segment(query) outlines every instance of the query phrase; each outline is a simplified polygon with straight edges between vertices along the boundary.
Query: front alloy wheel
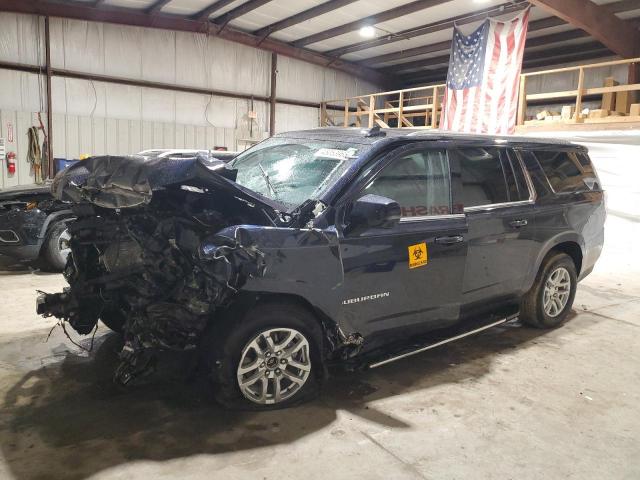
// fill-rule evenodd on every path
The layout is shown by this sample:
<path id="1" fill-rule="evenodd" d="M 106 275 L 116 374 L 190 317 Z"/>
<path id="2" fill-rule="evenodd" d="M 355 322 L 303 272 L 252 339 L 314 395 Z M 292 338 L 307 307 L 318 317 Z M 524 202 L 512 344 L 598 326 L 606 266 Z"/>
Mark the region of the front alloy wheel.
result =
<path id="1" fill-rule="evenodd" d="M 311 372 L 310 343 L 301 332 L 291 328 L 272 328 L 259 333 L 243 348 L 237 370 L 237 377 L 238 385 L 243 396 L 252 402 L 262 405 L 271 405 L 283 402 L 294 396 L 306 384 Z"/>
<path id="2" fill-rule="evenodd" d="M 43 246 L 44 252 L 44 257 L 49 267 L 56 271 L 62 271 L 65 267 L 68 255 L 71 253 L 70 243 L 71 235 L 64 222 L 62 221 L 54 224 L 50 229 L 46 240 Z"/>

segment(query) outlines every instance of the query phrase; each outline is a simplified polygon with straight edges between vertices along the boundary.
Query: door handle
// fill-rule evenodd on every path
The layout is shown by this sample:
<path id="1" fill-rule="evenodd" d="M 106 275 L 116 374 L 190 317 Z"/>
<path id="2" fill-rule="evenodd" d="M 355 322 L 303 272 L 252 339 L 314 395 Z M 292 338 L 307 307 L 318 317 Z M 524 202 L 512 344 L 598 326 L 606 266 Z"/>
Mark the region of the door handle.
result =
<path id="1" fill-rule="evenodd" d="M 525 219 L 518 219 L 510 222 L 509 225 L 514 228 L 519 228 L 527 225 L 528 223 L 529 222 Z"/>
<path id="2" fill-rule="evenodd" d="M 453 244 L 462 242 L 464 240 L 463 236 L 457 235 L 456 236 L 452 236 L 438 237 L 435 238 L 435 243 L 445 245 L 451 245 Z"/>

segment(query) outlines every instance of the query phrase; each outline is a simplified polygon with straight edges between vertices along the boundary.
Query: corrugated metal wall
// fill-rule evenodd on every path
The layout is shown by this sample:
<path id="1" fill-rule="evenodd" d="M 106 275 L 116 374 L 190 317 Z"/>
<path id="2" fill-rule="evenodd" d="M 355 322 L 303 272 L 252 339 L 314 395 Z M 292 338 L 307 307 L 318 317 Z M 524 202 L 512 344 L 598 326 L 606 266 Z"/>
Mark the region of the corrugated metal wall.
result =
<path id="1" fill-rule="evenodd" d="M 243 140 L 249 136 L 245 128 L 220 127 L 131 119 L 122 119 L 62 114 L 58 113 L 53 115 L 54 158 L 78 159 L 82 155 L 126 155 L 153 148 L 180 148 L 211 149 L 215 147 L 225 147 L 229 150 L 244 150 L 251 145 Z M 8 175 L 5 161 L 0 167 L 0 188 L 34 183 L 33 171 L 28 160 L 28 141 L 27 132 L 30 127 L 39 125 L 37 113 L 0 109 L 0 137 L 5 138 L 6 152 L 16 153 L 16 174 Z M 277 111 L 282 127 L 291 123 L 292 128 L 311 128 L 317 126 L 317 113 L 314 108 L 293 107 L 311 111 L 311 115 L 307 115 L 307 122 L 289 121 L 290 113 L 286 107 L 284 112 Z M 45 137 L 40 131 L 40 145 Z M 46 124 L 46 115 L 42 115 L 42 120 Z M 266 132 L 259 132 L 262 136 L 266 138 Z"/>
<path id="2" fill-rule="evenodd" d="M 218 144 L 241 150 L 249 145 L 242 139 L 263 137 L 268 129 L 269 105 L 265 102 L 187 93 L 68 78 L 54 77 L 52 81 L 52 95 L 54 127 L 53 140 L 54 157 L 75 158 L 81 154 L 118 154 L 135 152 L 148 147 L 185 147 L 208 148 Z M 54 68 L 252 95 L 268 96 L 270 88 L 270 53 L 207 35 L 56 18 L 51 18 L 51 57 Z M 376 85 L 337 71 L 280 56 L 278 60 L 278 98 L 313 102 L 346 97 L 379 90 Z M 15 136 L 26 139 L 27 128 L 32 125 L 31 112 L 45 111 L 44 76 L 0 69 L 0 109 L 6 117 L 21 115 L 21 125 L 14 124 Z M 44 65 L 43 22 L 38 16 L 3 13 L 0 17 L 0 61 L 37 65 Z M 276 128 L 277 132 L 316 127 L 319 123 L 319 109 L 278 104 L 276 108 Z M 6 178 L 6 166 L 0 174 L 0 187 L 31 182 L 26 161 L 26 150 L 20 148 L 18 172 L 13 178 Z M 257 118 L 251 121 L 247 115 L 250 110 L 256 111 Z M 1 136 L 7 122 L 2 119 Z"/>
<path id="3" fill-rule="evenodd" d="M 207 149 L 216 146 L 226 146 L 230 151 L 236 148 L 235 130 L 231 128 L 211 127 L 122 119 L 88 117 L 56 114 L 53 118 L 55 146 L 54 156 L 74 159 L 84 154 L 91 155 L 115 154 L 122 155 L 133 153 L 152 148 L 196 148 Z"/>

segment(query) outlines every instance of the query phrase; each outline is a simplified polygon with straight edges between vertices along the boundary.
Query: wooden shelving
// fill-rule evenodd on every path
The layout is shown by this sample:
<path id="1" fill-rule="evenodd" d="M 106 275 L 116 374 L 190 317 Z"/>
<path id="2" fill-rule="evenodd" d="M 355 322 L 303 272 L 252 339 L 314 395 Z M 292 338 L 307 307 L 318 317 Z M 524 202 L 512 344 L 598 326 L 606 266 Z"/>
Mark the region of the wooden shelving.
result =
<path id="1" fill-rule="evenodd" d="M 529 127 L 533 130 L 583 129 L 612 128 L 618 126 L 622 129 L 640 129 L 640 115 L 629 115 L 639 107 L 627 108 L 625 112 L 619 109 L 610 116 L 599 112 L 601 118 L 591 118 L 583 113 L 583 101 L 596 101 L 607 95 L 632 94 L 637 96 L 635 101 L 626 101 L 628 107 L 631 103 L 640 102 L 640 79 L 632 74 L 628 84 L 584 88 L 585 70 L 620 65 L 629 65 L 630 72 L 638 69 L 640 58 L 633 58 L 526 73 L 520 76 L 517 128 L 519 132 L 527 131 Z M 342 99 L 325 101 L 321 104 L 320 121 L 321 126 L 342 126 L 371 127 L 378 125 L 384 128 L 420 128 L 431 129 L 438 128 L 445 85 L 438 85 L 375 93 Z M 565 73 L 578 72 L 575 89 L 562 91 L 527 94 L 527 84 L 533 77 Z M 546 103 L 554 103 L 571 107 L 572 113 L 568 118 L 556 118 L 560 115 L 543 120 L 527 118 L 527 105 L 542 105 Z"/>
<path id="2" fill-rule="evenodd" d="M 444 84 L 440 85 L 382 92 L 336 100 L 329 100 L 321 104 L 321 126 L 342 126 L 371 127 L 378 125 L 384 128 L 438 128 L 440 107 L 444 93 Z M 342 111 L 331 110 L 339 105 L 343 107 Z"/>

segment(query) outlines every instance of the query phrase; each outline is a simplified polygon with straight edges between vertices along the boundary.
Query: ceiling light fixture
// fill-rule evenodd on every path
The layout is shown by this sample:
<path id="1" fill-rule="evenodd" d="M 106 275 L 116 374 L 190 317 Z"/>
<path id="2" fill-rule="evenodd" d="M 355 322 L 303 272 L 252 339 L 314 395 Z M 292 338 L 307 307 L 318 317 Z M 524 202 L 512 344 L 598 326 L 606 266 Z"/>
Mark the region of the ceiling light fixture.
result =
<path id="1" fill-rule="evenodd" d="M 360 36 L 364 37 L 365 38 L 373 38 L 375 35 L 375 28 L 372 26 L 365 26 L 360 28 L 359 32 Z"/>

